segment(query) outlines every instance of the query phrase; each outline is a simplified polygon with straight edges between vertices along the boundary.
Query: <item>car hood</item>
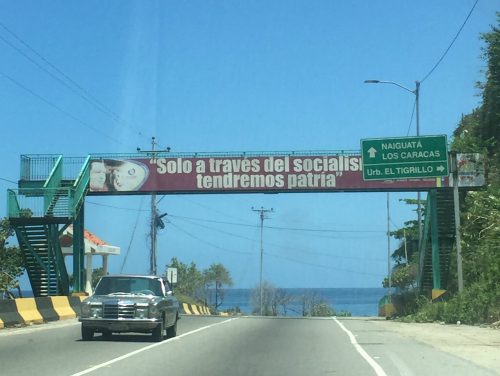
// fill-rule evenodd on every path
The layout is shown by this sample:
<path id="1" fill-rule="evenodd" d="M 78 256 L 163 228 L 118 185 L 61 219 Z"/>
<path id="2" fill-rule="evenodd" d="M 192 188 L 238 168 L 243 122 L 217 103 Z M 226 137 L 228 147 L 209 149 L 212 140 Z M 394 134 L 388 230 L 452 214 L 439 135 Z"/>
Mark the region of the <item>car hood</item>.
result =
<path id="1" fill-rule="evenodd" d="M 118 296 L 114 295 L 94 295 L 84 300 L 84 302 L 100 303 L 99 302 L 107 304 L 126 304 L 124 305 L 141 303 L 144 304 L 155 303 L 161 300 L 161 297 L 147 296 L 139 296 L 130 294 L 132 295 L 122 295 Z"/>

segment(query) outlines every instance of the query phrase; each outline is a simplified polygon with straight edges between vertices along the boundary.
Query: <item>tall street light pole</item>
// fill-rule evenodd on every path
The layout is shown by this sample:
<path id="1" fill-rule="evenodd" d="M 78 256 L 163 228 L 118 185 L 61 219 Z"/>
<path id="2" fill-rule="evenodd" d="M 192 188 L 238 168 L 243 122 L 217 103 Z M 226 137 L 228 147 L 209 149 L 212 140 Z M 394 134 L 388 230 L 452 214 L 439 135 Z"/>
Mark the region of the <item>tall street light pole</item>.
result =
<path id="1" fill-rule="evenodd" d="M 396 82 L 391 81 L 377 80 L 365 80 L 364 83 L 377 84 L 390 84 L 394 85 L 411 93 L 415 95 L 416 117 L 416 135 L 420 137 L 420 111 L 419 107 L 420 85 L 420 81 L 415 81 L 415 89 L 413 90 L 402 85 Z M 419 250 L 422 242 L 422 232 L 421 195 L 420 190 L 417 194 L 417 205 L 418 227 L 418 245 Z"/>

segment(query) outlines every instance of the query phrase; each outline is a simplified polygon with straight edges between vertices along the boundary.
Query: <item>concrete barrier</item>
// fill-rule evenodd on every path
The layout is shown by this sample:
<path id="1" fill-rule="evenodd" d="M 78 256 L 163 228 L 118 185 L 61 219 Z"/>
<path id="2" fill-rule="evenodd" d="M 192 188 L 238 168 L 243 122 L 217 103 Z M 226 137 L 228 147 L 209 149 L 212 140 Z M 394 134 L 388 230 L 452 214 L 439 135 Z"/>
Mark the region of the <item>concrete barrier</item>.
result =
<path id="1" fill-rule="evenodd" d="M 38 311 L 42 317 L 44 322 L 56 321 L 60 319 L 57 313 L 54 309 L 51 298 L 47 297 L 37 297 L 39 298 L 34 298 L 35 300 L 36 306 Z"/>
<path id="2" fill-rule="evenodd" d="M 14 300 L 16 305 L 18 313 L 20 314 L 25 324 L 40 324 L 44 321 L 42 316 L 38 310 L 36 303 L 35 298 L 19 298 Z"/>
<path id="3" fill-rule="evenodd" d="M 190 305 L 186 303 L 182 303 L 181 306 L 183 311 L 184 311 L 183 313 L 187 315 L 192 315 L 192 313 L 190 309 Z"/>
<path id="4" fill-rule="evenodd" d="M 81 303 L 87 296 L 54 296 L 52 297 L 26 298 L 20 298 L 12 300 L 0 300 L 0 329 L 20 325 L 40 324 L 46 322 L 76 318 L 81 313 Z M 200 306 L 192 304 L 182 303 L 180 306 L 180 312 L 189 315 L 210 315 L 210 309 L 205 306 Z"/>
<path id="5" fill-rule="evenodd" d="M 19 313 L 16 305 L 15 300 L 0 300 L 0 320 L 2 323 L 2 327 L 7 327 L 21 324 L 25 324 L 24 323 L 23 319 Z"/>
<path id="6" fill-rule="evenodd" d="M 85 298 L 86 300 L 87 296 L 69 296 L 68 299 L 70 306 L 77 316 L 81 313 L 81 303 Z"/>
<path id="7" fill-rule="evenodd" d="M 50 298 L 51 299 L 54 310 L 57 314 L 59 320 L 63 320 L 67 319 L 76 318 L 77 315 L 75 310 L 70 304 L 70 302 L 67 296 L 55 296 Z M 79 303 L 77 309 L 80 313 L 80 307 Z"/>
<path id="8" fill-rule="evenodd" d="M 82 297 L 53 296 L 55 297 L 21 298 L 10 300 L 4 300 L 0 301 L 0 328 L 10 327 L 22 325 L 39 324 L 46 322 L 76 318 L 80 310 L 81 301 L 85 298 Z"/>

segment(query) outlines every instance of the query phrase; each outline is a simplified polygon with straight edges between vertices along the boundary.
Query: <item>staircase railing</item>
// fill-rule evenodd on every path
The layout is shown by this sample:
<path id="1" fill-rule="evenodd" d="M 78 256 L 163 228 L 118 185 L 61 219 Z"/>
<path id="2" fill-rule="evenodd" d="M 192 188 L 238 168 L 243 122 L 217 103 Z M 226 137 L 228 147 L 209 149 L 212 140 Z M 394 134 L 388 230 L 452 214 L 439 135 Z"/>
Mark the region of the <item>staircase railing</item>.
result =
<path id="1" fill-rule="evenodd" d="M 77 179 L 73 185 L 73 192 L 74 192 L 72 208 L 72 216 L 76 217 L 84 198 L 89 185 L 90 175 L 90 155 L 85 160 L 84 164 L 81 169 Z"/>
<path id="2" fill-rule="evenodd" d="M 62 179 L 62 156 L 59 156 L 50 174 L 43 187 L 44 199 L 44 215 L 49 215 L 48 209 L 55 204 L 53 200 L 57 200 L 58 190 L 60 188 Z"/>
<path id="3" fill-rule="evenodd" d="M 10 189 L 8 189 L 7 194 L 7 204 L 8 216 L 10 217 L 19 218 L 20 214 L 20 208 L 19 203 L 17 199 L 17 196 L 14 190 Z"/>
<path id="4" fill-rule="evenodd" d="M 422 283 L 424 268 L 426 252 L 427 252 L 427 243 L 428 241 L 431 222 L 430 219 L 431 219 L 430 210 L 431 210 L 430 195 L 427 195 L 427 200 L 424 215 L 424 222 L 422 240 L 420 245 L 419 254 L 419 260 L 418 271 L 419 269 L 418 278 L 418 284 L 420 289 L 422 287 Z"/>
<path id="5" fill-rule="evenodd" d="M 8 192 L 8 213 L 10 218 L 37 218 L 44 217 L 49 213 L 51 217 L 70 218 L 73 216 L 73 210 L 68 203 L 72 201 L 73 193 L 73 187 L 63 187 L 61 188 L 33 188 L 11 189 Z M 47 197 L 54 197 L 47 206 L 48 200 Z M 69 202 L 63 202 L 62 198 L 67 198 Z M 55 201 L 56 195 L 59 201 L 57 204 Z"/>

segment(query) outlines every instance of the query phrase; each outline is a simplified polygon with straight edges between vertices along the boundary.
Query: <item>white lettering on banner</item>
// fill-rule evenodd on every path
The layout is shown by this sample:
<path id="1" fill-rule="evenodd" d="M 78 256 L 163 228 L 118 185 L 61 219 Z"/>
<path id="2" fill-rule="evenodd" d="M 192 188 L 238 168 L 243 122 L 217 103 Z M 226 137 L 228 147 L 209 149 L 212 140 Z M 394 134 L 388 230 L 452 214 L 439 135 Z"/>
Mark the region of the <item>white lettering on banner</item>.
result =
<path id="1" fill-rule="evenodd" d="M 196 176 L 197 186 L 198 189 L 224 189 L 247 188 L 251 189 L 262 188 L 283 188 L 285 184 L 284 176 L 280 174 L 276 175 L 243 175 L 228 173 L 228 174 L 212 176 L 206 176 L 199 174 Z"/>
<path id="2" fill-rule="evenodd" d="M 192 162 L 189 160 L 182 160 L 182 158 L 172 159 L 167 160 L 166 158 L 157 158 L 151 162 L 157 164 L 157 174 L 176 174 L 183 173 L 188 174 L 192 172 Z"/>
<path id="3" fill-rule="evenodd" d="M 196 163 L 196 173 L 205 173 L 206 169 L 205 161 L 203 160 L 197 160 Z"/>
<path id="4" fill-rule="evenodd" d="M 264 159 L 264 172 L 289 172 L 289 157 L 279 158 L 271 157 Z"/>
<path id="5" fill-rule="evenodd" d="M 358 157 L 341 156 L 337 157 L 328 157 L 309 158 L 297 158 L 293 160 L 293 172 L 331 172 L 354 171 L 360 171 L 361 167 L 360 158 Z"/>
<path id="6" fill-rule="evenodd" d="M 286 156 L 253 157 L 247 158 L 243 157 L 211 158 L 204 159 L 162 158 L 151 159 L 151 163 L 156 166 L 156 172 L 161 175 L 170 174 L 194 174 L 196 188 L 201 190 L 248 189 L 285 189 L 292 190 L 314 188 L 320 189 L 336 187 L 338 178 L 345 172 L 351 171 L 356 172 L 362 169 L 361 156 L 328 156 L 308 157 L 291 155 Z"/>
<path id="7" fill-rule="evenodd" d="M 327 188 L 336 186 L 336 178 L 334 174 L 317 174 L 310 173 L 306 174 L 288 175 L 288 189 L 303 188 Z"/>
<path id="8" fill-rule="evenodd" d="M 260 161 L 257 159 L 219 159 L 209 158 L 209 171 L 212 173 L 227 173 L 232 172 L 239 173 L 241 172 L 246 173 L 253 172 L 255 173 L 260 172 Z"/>

